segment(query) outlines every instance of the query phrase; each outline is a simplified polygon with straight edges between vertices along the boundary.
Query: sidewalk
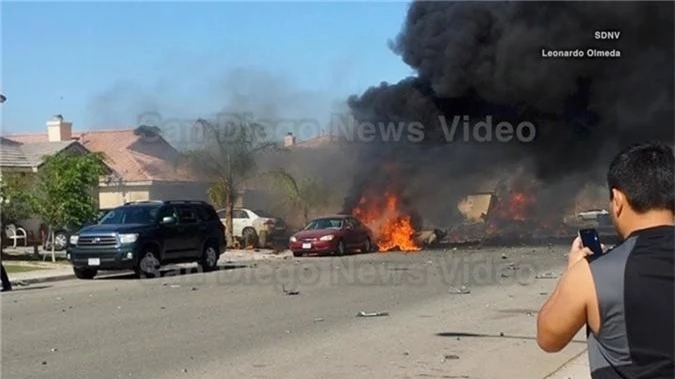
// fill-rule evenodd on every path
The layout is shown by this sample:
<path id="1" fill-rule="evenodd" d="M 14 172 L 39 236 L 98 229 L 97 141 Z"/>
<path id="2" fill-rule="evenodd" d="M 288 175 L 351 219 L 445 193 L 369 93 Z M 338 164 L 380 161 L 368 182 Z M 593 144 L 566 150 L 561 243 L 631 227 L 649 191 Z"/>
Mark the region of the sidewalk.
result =
<path id="1" fill-rule="evenodd" d="M 15 273 L 9 273 L 9 279 L 13 286 L 23 286 L 31 284 L 74 279 L 76 279 L 71 266 L 67 261 L 61 261 L 53 264 L 48 257 L 47 261 L 37 260 L 20 260 L 12 258 L 3 261 L 3 264 L 8 265 L 34 266 L 40 268 L 35 270 Z M 276 253 L 270 250 L 228 250 L 220 256 L 219 264 L 266 260 L 287 259 L 292 258 L 292 253 L 287 251 Z M 18 254 L 14 251 L 10 250 L 5 252 L 10 257 Z M 189 266 L 194 264 L 185 264 L 180 266 Z"/>

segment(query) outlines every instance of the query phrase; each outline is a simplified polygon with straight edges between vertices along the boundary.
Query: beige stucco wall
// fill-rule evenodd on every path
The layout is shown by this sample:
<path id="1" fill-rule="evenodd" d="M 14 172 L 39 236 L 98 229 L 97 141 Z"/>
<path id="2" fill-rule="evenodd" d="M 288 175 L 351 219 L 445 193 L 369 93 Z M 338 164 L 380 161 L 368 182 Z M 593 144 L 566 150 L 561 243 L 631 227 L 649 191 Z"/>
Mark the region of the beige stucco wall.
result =
<path id="1" fill-rule="evenodd" d="M 123 204 L 129 201 L 137 201 L 150 200 L 150 185 L 128 185 L 118 185 L 109 187 L 105 186 L 99 187 L 99 208 L 113 208 Z"/>
<path id="2" fill-rule="evenodd" d="M 209 201 L 209 199 L 207 191 L 209 186 L 207 183 L 191 182 L 156 182 L 150 187 L 149 192 L 150 198 L 154 200 L 184 200 Z"/>
<path id="3" fill-rule="evenodd" d="M 154 182 L 152 183 L 131 183 L 109 186 L 101 186 L 99 189 L 99 204 L 100 208 L 112 208 L 123 204 L 130 201 L 161 200 L 196 200 L 209 201 L 207 190 L 209 185 L 205 183 L 185 182 Z"/>

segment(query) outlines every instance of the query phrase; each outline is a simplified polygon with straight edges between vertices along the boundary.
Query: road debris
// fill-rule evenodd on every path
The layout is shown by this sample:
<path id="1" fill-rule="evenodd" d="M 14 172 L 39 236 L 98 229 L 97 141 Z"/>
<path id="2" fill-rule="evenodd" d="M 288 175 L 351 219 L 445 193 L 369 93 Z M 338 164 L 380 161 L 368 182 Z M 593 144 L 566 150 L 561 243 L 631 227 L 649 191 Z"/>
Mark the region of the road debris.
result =
<path id="1" fill-rule="evenodd" d="M 451 354 L 447 354 L 443 357 L 442 361 L 453 360 L 457 360 L 461 358 L 457 355 Z"/>
<path id="2" fill-rule="evenodd" d="M 367 312 L 361 311 L 355 316 L 358 317 L 378 317 L 389 316 L 389 313 L 387 312 Z"/>
<path id="3" fill-rule="evenodd" d="M 558 276 L 550 272 L 544 272 L 546 273 L 539 274 L 535 276 L 535 279 L 556 279 L 557 277 Z"/>
<path id="4" fill-rule="evenodd" d="M 287 290 L 285 287 L 285 285 L 282 285 L 282 290 L 285 295 L 299 295 L 300 292 L 296 290 Z"/>
<path id="5" fill-rule="evenodd" d="M 451 288 L 449 292 L 451 293 L 449 294 L 470 294 L 470 290 L 465 286 L 462 286 L 458 288 Z"/>
<path id="6" fill-rule="evenodd" d="M 323 322 L 324 320 L 325 319 L 319 317 L 317 318 L 316 318 L 312 321 L 316 323 L 317 322 Z"/>

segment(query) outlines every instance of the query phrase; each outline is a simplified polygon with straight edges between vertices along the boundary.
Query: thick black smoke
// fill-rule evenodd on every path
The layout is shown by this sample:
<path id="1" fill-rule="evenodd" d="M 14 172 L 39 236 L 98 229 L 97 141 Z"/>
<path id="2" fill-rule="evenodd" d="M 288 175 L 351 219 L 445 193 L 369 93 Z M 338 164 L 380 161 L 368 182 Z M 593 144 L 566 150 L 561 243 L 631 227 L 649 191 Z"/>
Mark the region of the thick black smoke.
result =
<path id="1" fill-rule="evenodd" d="M 357 122 L 421 122 L 424 126 L 424 141 L 370 142 L 362 146 L 361 166 L 345 208 L 351 209 L 362 194 L 395 189 L 432 224 L 449 222 L 447 215 L 455 212 L 457 196 L 478 190 L 483 181 L 522 166 L 550 190 L 546 197 L 558 205 L 574 196 L 584 182 L 601 179 L 611 156 L 625 144 L 652 139 L 670 141 L 674 140 L 674 11 L 672 2 L 578 2 L 499 2 L 414 2 L 409 9 L 402 32 L 391 45 L 393 50 L 418 73 L 395 84 L 384 83 L 348 100 L 352 113 Z M 466 142 L 458 135 L 452 143 L 447 143 L 440 118 L 451 124 L 454 116 L 470 115 L 472 123 L 490 115 L 494 123 L 507 120 L 514 126 L 526 120 L 536 126 L 536 137 L 530 142 Z M 586 52 L 589 48 L 620 51 L 620 58 L 543 58 L 542 50 L 579 49 Z M 619 40 L 595 40 L 595 31 L 620 31 Z"/>

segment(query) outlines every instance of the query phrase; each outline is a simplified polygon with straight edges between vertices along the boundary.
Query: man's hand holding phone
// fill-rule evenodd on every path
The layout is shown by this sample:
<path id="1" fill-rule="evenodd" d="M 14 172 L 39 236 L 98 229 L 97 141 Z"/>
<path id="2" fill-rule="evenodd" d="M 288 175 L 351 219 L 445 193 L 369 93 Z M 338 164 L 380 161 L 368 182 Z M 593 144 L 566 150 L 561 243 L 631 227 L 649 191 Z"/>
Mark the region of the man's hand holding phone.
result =
<path id="1" fill-rule="evenodd" d="M 593 255 L 593 252 L 587 247 L 583 245 L 581 237 L 577 236 L 574 240 L 570 249 L 568 256 L 568 263 L 567 268 L 570 268 L 580 261 L 588 257 Z"/>
<path id="2" fill-rule="evenodd" d="M 591 260 L 592 258 L 596 258 L 607 251 L 607 247 L 603 244 L 599 243 L 599 239 L 595 230 L 589 229 L 585 229 L 580 231 L 578 235 L 573 242 L 568 257 L 568 269 L 583 259 Z"/>

